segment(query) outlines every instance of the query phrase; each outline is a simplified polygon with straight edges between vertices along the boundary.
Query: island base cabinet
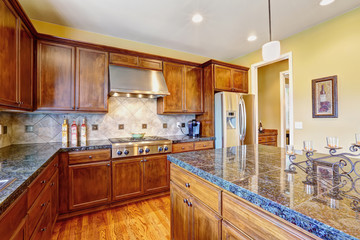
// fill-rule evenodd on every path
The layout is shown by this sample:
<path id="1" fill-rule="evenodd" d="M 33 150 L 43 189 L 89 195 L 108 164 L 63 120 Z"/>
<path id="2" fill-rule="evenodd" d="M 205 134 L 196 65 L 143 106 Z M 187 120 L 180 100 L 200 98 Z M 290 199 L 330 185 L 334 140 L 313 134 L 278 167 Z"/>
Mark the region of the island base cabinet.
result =
<path id="1" fill-rule="evenodd" d="M 81 164 L 69 166 L 69 199 L 70 203 L 69 208 L 72 210 L 85 208 L 95 206 L 102 205 L 110 202 L 111 194 L 110 185 L 111 187 L 111 165 L 109 160 L 105 162 L 93 163 Z"/>
<path id="2" fill-rule="evenodd" d="M 192 239 L 193 240 L 216 240 L 221 239 L 221 217 L 201 202 L 183 190 L 175 184 L 171 182 L 171 239 L 176 240 Z"/>

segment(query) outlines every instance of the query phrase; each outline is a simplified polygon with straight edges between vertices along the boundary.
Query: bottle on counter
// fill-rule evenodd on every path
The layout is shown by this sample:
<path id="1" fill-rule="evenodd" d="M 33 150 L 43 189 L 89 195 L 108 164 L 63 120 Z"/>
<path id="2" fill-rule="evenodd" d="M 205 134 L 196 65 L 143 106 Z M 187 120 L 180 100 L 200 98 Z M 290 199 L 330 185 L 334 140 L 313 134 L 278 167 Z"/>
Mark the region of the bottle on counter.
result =
<path id="1" fill-rule="evenodd" d="M 71 126 L 71 145 L 76 146 L 78 141 L 77 128 L 77 126 L 75 121 L 74 120 Z"/>
<path id="2" fill-rule="evenodd" d="M 87 137 L 87 133 L 86 135 L 87 129 L 85 121 L 85 117 L 83 120 L 83 122 L 81 126 L 81 131 L 80 135 L 81 141 L 81 145 L 86 145 Z"/>
<path id="3" fill-rule="evenodd" d="M 263 128 L 261 120 L 259 124 L 259 129 L 258 129 L 261 134 L 263 132 Z"/>
<path id="4" fill-rule="evenodd" d="M 69 140 L 68 137 L 68 126 L 67 121 L 64 117 L 64 121 L 62 125 L 62 145 L 65 146 L 67 145 Z"/>

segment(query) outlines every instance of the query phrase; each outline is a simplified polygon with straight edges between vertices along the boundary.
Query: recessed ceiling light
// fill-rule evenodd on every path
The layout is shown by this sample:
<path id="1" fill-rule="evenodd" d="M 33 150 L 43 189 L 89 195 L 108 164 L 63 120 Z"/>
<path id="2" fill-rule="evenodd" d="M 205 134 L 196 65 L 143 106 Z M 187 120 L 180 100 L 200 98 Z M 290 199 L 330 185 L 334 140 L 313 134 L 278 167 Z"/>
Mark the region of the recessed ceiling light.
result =
<path id="1" fill-rule="evenodd" d="M 198 14 L 196 14 L 192 17 L 192 21 L 195 23 L 199 23 L 203 21 L 203 19 L 202 15 Z"/>
<path id="2" fill-rule="evenodd" d="M 257 38 L 258 37 L 254 35 L 250 35 L 252 36 L 249 36 L 247 40 L 251 42 L 256 40 Z"/>
<path id="3" fill-rule="evenodd" d="M 330 4 L 334 2 L 336 0 L 321 0 L 320 4 L 321 6 L 325 6 Z"/>

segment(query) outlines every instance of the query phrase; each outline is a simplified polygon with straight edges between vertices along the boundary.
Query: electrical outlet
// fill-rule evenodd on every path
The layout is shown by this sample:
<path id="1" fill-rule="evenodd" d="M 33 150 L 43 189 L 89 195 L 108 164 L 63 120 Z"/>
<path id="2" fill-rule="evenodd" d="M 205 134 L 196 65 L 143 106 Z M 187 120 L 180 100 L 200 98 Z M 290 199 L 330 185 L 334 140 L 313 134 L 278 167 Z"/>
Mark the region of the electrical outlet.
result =
<path id="1" fill-rule="evenodd" d="M 124 128 L 124 124 L 119 124 L 118 127 L 119 130 L 123 130 Z"/>
<path id="2" fill-rule="evenodd" d="M 166 129 L 167 127 L 167 123 L 163 123 L 163 128 Z"/>
<path id="3" fill-rule="evenodd" d="M 142 129 L 147 129 L 147 124 L 142 124 Z"/>
<path id="4" fill-rule="evenodd" d="M 30 133 L 34 132 L 34 126 L 32 125 L 25 125 L 25 133 Z"/>
<path id="5" fill-rule="evenodd" d="M 185 128 L 186 124 L 185 126 L 185 123 L 181 123 L 181 127 L 184 128 Z"/>
<path id="6" fill-rule="evenodd" d="M 98 129 L 98 125 L 97 124 L 93 124 L 92 127 L 92 131 L 97 131 Z"/>

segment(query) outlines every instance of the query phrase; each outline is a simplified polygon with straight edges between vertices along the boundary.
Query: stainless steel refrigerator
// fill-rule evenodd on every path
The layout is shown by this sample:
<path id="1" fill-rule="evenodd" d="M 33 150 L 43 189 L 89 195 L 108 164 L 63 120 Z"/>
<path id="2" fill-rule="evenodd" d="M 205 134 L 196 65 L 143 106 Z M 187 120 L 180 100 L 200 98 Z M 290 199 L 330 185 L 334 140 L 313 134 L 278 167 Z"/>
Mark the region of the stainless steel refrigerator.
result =
<path id="1" fill-rule="evenodd" d="M 256 129 L 254 103 L 255 99 L 254 95 L 229 92 L 220 92 L 215 94 L 215 148 L 221 148 L 237 146 L 247 144 L 255 144 L 255 133 Z"/>

